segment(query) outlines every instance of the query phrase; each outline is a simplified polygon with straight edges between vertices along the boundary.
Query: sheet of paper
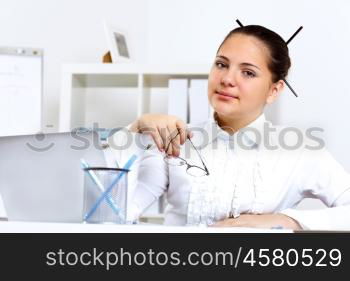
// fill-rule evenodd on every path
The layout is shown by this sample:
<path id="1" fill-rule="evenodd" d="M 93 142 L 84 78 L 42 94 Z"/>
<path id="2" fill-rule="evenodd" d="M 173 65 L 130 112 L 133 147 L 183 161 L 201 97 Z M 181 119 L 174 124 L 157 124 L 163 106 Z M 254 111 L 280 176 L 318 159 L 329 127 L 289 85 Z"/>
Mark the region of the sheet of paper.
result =
<path id="1" fill-rule="evenodd" d="M 34 134 L 41 130 L 42 104 L 42 59 L 41 55 L 18 55 L 5 53 L 0 51 L 0 136 L 26 134 Z"/>

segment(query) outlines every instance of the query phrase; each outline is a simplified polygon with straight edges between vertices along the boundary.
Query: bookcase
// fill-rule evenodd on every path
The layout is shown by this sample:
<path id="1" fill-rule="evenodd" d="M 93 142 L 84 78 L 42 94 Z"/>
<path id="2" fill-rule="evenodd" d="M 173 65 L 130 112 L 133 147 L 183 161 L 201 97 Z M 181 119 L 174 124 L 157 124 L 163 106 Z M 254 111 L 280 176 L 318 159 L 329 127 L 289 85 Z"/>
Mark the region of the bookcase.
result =
<path id="1" fill-rule="evenodd" d="M 138 117 L 145 113 L 153 112 L 152 107 L 157 102 L 152 102 L 152 96 L 166 92 L 168 85 L 170 79 L 207 79 L 210 69 L 210 65 L 147 65 L 126 63 L 110 64 L 103 64 L 64 64 L 62 67 L 62 78 L 60 104 L 59 131 L 64 132 L 79 127 L 90 127 L 92 122 L 101 122 L 101 125 L 106 127 L 117 126 L 125 126 Z M 109 119 L 116 119 L 112 122 L 108 122 Z"/>

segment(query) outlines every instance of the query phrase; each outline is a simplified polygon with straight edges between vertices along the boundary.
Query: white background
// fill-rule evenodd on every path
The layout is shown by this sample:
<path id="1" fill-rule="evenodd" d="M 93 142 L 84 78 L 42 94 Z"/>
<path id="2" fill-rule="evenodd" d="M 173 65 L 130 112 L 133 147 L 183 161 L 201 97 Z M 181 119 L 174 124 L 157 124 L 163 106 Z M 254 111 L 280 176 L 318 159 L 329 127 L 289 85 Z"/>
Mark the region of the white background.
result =
<path id="1" fill-rule="evenodd" d="M 103 18 L 128 31 L 131 54 L 136 62 L 158 64 L 173 64 L 177 63 L 192 64 L 212 63 L 217 48 L 228 31 L 237 26 L 235 19 L 240 19 L 243 24 L 260 24 L 278 32 L 286 41 L 301 24 L 305 28 L 289 45 L 292 62 L 292 69 L 288 80 L 300 96 L 296 99 L 288 89 L 283 93 L 278 103 L 269 110 L 269 115 L 277 123 L 302 127 L 318 126 L 323 128 L 327 147 L 341 164 L 350 172 L 350 159 L 349 154 L 350 132 L 349 127 L 350 87 L 347 79 L 350 63 L 350 31 L 349 2 L 345 0 L 322 1 L 318 0 L 306 1 L 257 0 L 245 1 L 221 0 L 212 1 L 208 0 L 138 0 L 92 0 L 88 1 L 78 0 L 1 0 L 0 17 L 0 44 L 6 46 L 40 47 L 45 50 L 44 81 L 44 125 L 54 125 L 52 130 L 57 131 L 60 83 L 60 67 L 62 63 L 73 62 L 100 62 L 107 48 L 102 25 Z"/>

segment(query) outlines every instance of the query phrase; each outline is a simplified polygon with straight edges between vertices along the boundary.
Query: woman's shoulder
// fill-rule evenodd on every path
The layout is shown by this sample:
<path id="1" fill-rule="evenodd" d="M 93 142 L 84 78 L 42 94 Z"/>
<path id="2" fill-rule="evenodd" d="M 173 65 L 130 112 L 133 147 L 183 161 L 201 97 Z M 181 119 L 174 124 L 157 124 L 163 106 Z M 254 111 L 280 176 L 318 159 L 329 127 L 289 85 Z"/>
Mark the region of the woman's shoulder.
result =
<path id="1" fill-rule="evenodd" d="M 274 124 L 270 121 L 266 120 L 263 127 L 262 134 L 260 137 L 265 143 L 268 141 L 279 149 L 291 152 L 296 151 L 302 152 L 305 151 L 325 151 L 325 144 L 324 137 L 320 128 L 313 127 L 311 128 L 306 128 L 289 125 L 278 125 Z"/>
<path id="2" fill-rule="evenodd" d="M 194 144 L 196 146 L 205 146 L 210 143 L 213 138 L 215 134 L 215 128 L 216 122 L 211 119 L 209 119 L 204 121 L 195 123 L 191 123 L 187 125 L 189 131 L 191 131 L 193 136 L 192 136 L 191 140 Z"/>

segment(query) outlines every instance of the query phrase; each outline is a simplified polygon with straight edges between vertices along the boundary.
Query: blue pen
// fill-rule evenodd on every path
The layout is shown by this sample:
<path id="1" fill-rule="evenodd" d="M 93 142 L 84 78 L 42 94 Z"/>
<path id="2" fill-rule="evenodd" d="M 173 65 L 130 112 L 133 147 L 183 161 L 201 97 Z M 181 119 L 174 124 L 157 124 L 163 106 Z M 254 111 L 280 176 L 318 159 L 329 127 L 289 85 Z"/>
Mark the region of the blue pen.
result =
<path id="1" fill-rule="evenodd" d="M 95 173 L 91 170 L 87 170 L 86 172 L 87 172 L 91 179 L 102 193 L 104 192 L 104 188 L 103 185 L 98 178 Z M 117 207 L 117 205 L 109 194 L 108 195 L 106 199 L 109 205 L 113 210 L 116 214 L 119 214 L 120 210 L 121 209 Z M 86 169 L 90 167 L 89 166 L 87 162 L 83 159 L 81 159 L 81 161 L 82 167 Z"/>
<path id="2" fill-rule="evenodd" d="M 115 184 L 117 184 L 122 177 L 126 174 L 126 171 L 121 171 L 117 177 L 116 178 L 110 185 L 102 194 L 96 202 L 92 207 L 85 217 L 85 220 L 88 220 L 93 214 L 99 206 L 101 203 L 108 195 L 113 188 Z M 129 170 L 129 169 L 135 161 L 137 158 L 137 156 L 136 155 L 132 155 L 123 168 L 125 170 Z"/>

